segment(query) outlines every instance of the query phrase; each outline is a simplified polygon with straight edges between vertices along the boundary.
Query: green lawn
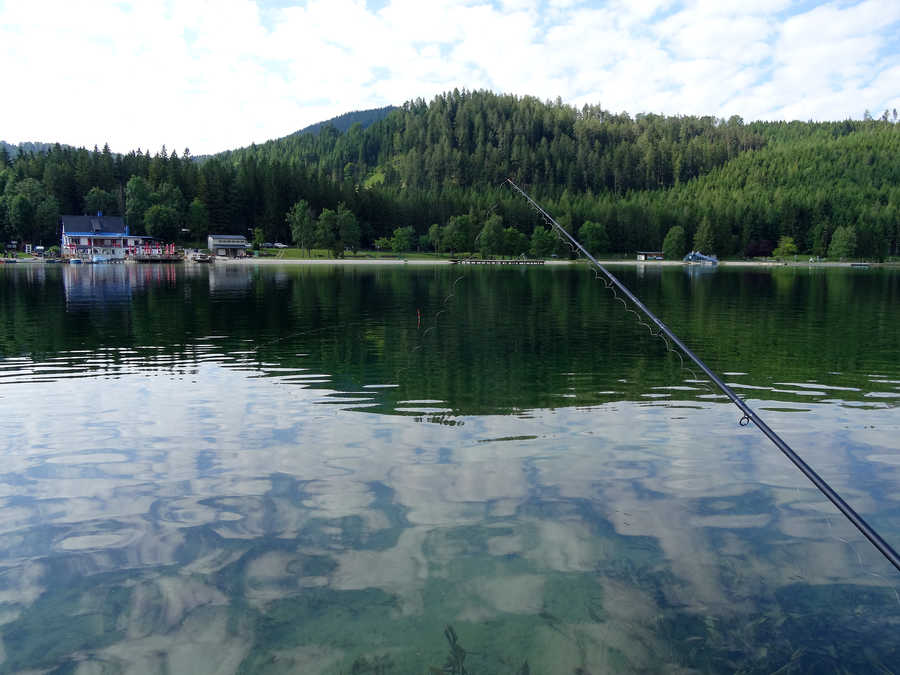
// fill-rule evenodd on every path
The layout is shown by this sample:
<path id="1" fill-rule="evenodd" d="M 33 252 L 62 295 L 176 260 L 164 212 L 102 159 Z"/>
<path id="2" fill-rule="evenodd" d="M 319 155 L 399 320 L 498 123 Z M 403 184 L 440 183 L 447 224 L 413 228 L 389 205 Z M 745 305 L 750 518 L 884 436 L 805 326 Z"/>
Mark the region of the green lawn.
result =
<path id="1" fill-rule="evenodd" d="M 470 254 L 442 255 L 425 252 L 409 252 L 399 255 L 389 251 L 361 251 L 355 254 L 347 253 L 342 258 L 351 260 L 384 259 L 403 259 L 444 260 Z M 332 259 L 331 251 L 323 249 L 313 249 L 308 253 L 306 249 L 290 248 L 286 249 L 266 249 L 267 253 L 276 252 L 276 257 L 280 259 Z"/>

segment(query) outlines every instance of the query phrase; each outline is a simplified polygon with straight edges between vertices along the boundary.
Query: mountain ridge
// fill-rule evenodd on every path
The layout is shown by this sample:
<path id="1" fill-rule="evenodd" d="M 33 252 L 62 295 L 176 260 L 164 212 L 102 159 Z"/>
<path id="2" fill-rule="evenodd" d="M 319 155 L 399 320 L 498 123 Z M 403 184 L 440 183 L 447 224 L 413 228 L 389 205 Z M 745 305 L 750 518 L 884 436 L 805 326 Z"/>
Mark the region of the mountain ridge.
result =
<path id="1" fill-rule="evenodd" d="M 304 134 L 317 134 L 326 127 L 333 127 L 340 133 L 346 132 L 355 124 L 359 123 L 363 129 L 391 113 L 397 106 L 390 105 L 384 107 L 352 111 L 318 122 L 309 125 L 284 136 L 264 141 L 260 144 L 268 143 Z M 46 153 L 55 146 L 57 142 L 46 142 L 32 141 L 15 144 L 0 140 L 0 148 L 6 151 L 10 160 L 15 159 L 21 152 L 28 153 L 33 152 Z M 214 156 L 236 151 L 243 148 L 233 148 L 217 152 L 194 156 L 194 160 L 201 160 Z M 76 145 L 58 144 L 62 147 L 76 149 Z M 112 153 L 116 155 L 123 155 L 128 153 Z"/>
<path id="2" fill-rule="evenodd" d="M 375 122 L 383 119 L 399 107 L 392 105 L 382 107 L 362 110 L 351 111 L 323 121 L 312 124 L 288 135 L 292 136 L 310 133 L 315 134 L 319 133 L 324 127 L 331 126 L 341 133 L 348 131 L 354 124 L 359 123 L 364 130 Z"/>

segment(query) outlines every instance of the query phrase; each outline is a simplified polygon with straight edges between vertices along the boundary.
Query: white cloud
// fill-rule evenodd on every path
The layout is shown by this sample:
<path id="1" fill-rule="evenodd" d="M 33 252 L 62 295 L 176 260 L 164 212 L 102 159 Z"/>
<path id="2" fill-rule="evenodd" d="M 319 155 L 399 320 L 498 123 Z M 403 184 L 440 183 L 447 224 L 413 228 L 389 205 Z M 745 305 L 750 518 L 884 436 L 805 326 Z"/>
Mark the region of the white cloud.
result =
<path id="1" fill-rule="evenodd" d="M 794 119 L 840 119 L 848 117 L 860 118 L 865 108 L 876 110 L 883 109 L 897 94 L 896 82 L 891 78 L 892 62 L 896 60 L 897 48 L 893 40 L 900 17 L 900 4 L 868 0 L 857 4 L 830 3 L 791 17 L 780 26 L 773 44 L 771 78 L 758 86 L 744 91 L 733 103 L 746 108 L 742 115 Z M 894 53 L 886 57 L 885 49 Z"/>
<path id="2" fill-rule="evenodd" d="M 361 0 L 309 0 L 284 8 L 262 6 L 263 0 L 96 1 L 89 4 L 51 0 L 8 0 L 0 3 L 0 60 L 7 94 L 0 124 L 0 136 L 8 141 L 51 140 L 90 146 L 108 141 L 115 150 L 191 146 L 193 153 L 209 152 L 274 138 L 335 114 L 431 96 L 453 88 L 481 88 L 573 103 L 600 103 L 614 111 L 731 115 L 755 118 L 837 118 L 898 105 L 895 36 L 900 23 L 900 4 L 889 0 L 839 1 L 797 10 L 791 0 L 732 1 L 714 0 L 613 0 L 602 5 L 574 0 L 432 0 L 393 0 L 373 11 Z"/>

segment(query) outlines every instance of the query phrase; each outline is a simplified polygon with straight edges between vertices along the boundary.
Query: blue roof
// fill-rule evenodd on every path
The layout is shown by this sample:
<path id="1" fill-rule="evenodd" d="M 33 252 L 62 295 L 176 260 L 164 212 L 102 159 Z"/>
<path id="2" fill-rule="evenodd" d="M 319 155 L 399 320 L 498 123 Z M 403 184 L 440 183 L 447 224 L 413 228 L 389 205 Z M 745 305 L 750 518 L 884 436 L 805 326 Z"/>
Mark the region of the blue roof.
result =
<path id="1" fill-rule="evenodd" d="M 81 232 L 97 233 L 104 232 L 124 234 L 126 230 L 124 219 L 119 216 L 93 216 L 61 215 L 62 227 L 63 232 L 70 232 L 74 230 Z"/>
<path id="2" fill-rule="evenodd" d="M 68 231 L 63 234 L 71 237 L 78 236 L 101 237 L 137 238 L 148 239 L 153 237 L 127 234 L 120 232 L 105 232 L 101 231 L 95 232 L 68 232 Z"/>

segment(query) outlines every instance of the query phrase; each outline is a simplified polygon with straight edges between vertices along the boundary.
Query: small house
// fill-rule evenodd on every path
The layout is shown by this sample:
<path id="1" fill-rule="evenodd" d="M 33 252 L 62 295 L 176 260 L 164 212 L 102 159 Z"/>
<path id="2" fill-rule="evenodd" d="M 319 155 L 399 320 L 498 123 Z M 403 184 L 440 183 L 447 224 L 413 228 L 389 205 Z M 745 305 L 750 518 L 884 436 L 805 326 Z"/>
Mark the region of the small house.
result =
<path id="1" fill-rule="evenodd" d="M 659 261 L 664 260 L 663 252 L 659 251 L 637 251 L 637 261 L 642 261 L 655 260 Z"/>
<path id="2" fill-rule="evenodd" d="M 207 247 L 212 254 L 218 256 L 234 258 L 242 257 L 246 256 L 248 242 L 245 236 L 238 235 L 209 234 Z"/>

